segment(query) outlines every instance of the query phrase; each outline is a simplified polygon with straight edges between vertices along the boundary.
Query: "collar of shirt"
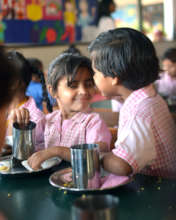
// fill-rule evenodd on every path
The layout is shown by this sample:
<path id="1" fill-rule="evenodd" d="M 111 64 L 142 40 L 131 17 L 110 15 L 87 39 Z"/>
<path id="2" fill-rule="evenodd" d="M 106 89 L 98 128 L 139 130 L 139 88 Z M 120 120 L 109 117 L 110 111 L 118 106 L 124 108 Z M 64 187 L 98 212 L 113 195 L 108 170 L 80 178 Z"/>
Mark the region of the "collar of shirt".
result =
<path id="1" fill-rule="evenodd" d="M 136 108 L 133 107 L 136 106 L 145 99 L 151 97 L 155 96 L 157 94 L 155 89 L 153 85 L 154 84 L 151 84 L 147 86 L 139 89 L 132 92 L 129 97 L 125 100 L 124 105 L 123 105 L 121 110 L 123 109 L 124 112 L 124 109 L 128 109 L 128 113 L 130 111 L 135 111 Z"/>

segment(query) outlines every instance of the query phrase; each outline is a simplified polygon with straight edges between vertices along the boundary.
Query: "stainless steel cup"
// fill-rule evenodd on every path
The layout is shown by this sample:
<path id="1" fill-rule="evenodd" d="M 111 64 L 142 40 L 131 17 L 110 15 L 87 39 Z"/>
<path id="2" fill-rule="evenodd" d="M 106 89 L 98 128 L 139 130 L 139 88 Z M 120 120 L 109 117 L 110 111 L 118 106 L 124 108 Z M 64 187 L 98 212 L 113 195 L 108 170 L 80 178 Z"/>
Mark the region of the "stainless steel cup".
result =
<path id="1" fill-rule="evenodd" d="M 72 207 L 72 220 L 118 220 L 118 209 L 119 201 L 118 197 L 106 194 L 104 195 L 89 195 L 76 199 Z"/>
<path id="2" fill-rule="evenodd" d="M 29 156 L 31 156 L 34 151 L 34 147 L 35 129 L 36 125 L 34 122 L 30 121 L 27 125 L 21 126 L 16 122 L 13 125 L 13 142 L 12 153 L 13 157 L 19 160 L 25 160 L 29 158 Z"/>
<path id="3" fill-rule="evenodd" d="M 98 146 L 97 144 L 82 144 L 80 145 L 76 145 L 71 147 L 71 158 L 72 172 L 72 176 L 74 187 L 80 189 L 95 189 L 100 187 L 100 164 Z"/>

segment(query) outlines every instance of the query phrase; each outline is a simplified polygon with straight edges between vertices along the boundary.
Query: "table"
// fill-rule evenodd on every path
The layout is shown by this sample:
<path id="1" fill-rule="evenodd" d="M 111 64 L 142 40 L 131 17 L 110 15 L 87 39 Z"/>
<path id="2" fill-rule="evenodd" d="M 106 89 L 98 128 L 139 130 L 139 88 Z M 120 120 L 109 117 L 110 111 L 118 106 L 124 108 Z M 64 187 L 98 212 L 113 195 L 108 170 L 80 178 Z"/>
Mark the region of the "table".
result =
<path id="1" fill-rule="evenodd" d="M 82 195 L 67 193 L 66 195 L 64 191 L 50 185 L 48 179 L 52 172 L 47 172 L 33 176 L 9 177 L 0 176 L 0 209 L 6 216 L 10 220 L 71 220 L 71 208 L 74 201 L 77 198 Z M 118 196 L 120 200 L 118 212 L 119 214 L 119 220 L 176 220 L 176 180 L 169 180 L 152 177 L 137 175 L 132 182 L 126 185 L 104 192 Z M 67 164 L 61 163 L 60 169 L 69 165 Z"/>

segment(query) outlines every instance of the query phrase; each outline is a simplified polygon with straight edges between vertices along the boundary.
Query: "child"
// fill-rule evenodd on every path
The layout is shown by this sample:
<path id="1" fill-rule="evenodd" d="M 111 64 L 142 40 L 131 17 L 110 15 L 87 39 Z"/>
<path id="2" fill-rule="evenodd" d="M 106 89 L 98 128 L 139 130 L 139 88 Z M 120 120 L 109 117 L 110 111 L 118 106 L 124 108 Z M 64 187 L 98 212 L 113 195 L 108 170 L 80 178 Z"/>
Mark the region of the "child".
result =
<path id="1" fill-rule="evenodd" d="M 0 96 L 0 154 L 2 149 L 4 145 L 4 139 L 6 131 L 6 125 L 5 127 L 6 121 L 6 116 L 8 109 L 9 106 L 12 99 L 15 95 L 17 85 L 13 83 L 18 79 L 18 75 L 16 70 L 13 65 L 9 62 L 7 55 L 4 49 L 4 47 L 0 46 L 0 61 L 1 59 L 0 66 L 0 94 L 3 94 L 1 95 Z"/>
<path id="2" fill-rule="evenodd" d="M 162 60 L 163 68 L 165 72 L 160 75 L 160 79 L 156 81 L 156 87 L 159 93 L 164 97 L 171 100 L 175 98 L 175 103 L 176 101 L 176 48 L 168 48 L 164 53 L 162 57 Z"/>
<path id="3" fill-rule="evenodd" d="M 4 141 L 6 129 L 5 122 L 6 124 L 6 113 L 8 109 L 10 103 L 14 96 L 15 96 L 16 86 L 14 83 L 18 78 L 18 76 L 17 71 L 16 71 L 14 66 L 9 62 L 7 55 L 4 49 L 4 47 L 0 46 L 0 90 L 0 100 L 0 155 L 1 153 L 1 149 L 2 149 L 4 145 Z M 0 219 L 3 220 L 7 220 L 7 219 L 1 211 L 0 209 Z"/>
<path id="4" fill-rule="evenodd" d="M 153 82 L 158 78 L 159 69 L 159 64 L 154 47 L 149 39 L 139 31 L 128 28 L 120 28 L 100 34 L 90 45 L 89 50 L 91 56 L 95 83 L 104 96 L 110 97 L 117 96 L 121 96 L 124 101 L 124 103 L 120 111 L 118 138 L 115 144 L 115 149 L 103 157 L 102 162 L 104 169 L 116 175 L 128 175 L 138 173 L 149 175 L 165 177 L 172 177 L 176 176 L 176 128 L 167 106 L 163 99 L 157 94 L 153 86 Z"/>
<path id="5" fill-rule="evenodd" d="M 111 135 L 105 123 L 101 119 L 97 113 L 91 113 L 89 107 L 90 102 L 95 92 L 93 77 L 93 73 L 90 60 L 86 57 L 72 54 L 63 54 L 62 56 L 58 56 L 50 65 L 48 76 L 48 85 L 49 91 L 56 100 L 60 110 L 55 110 L 53 113 L 46 115 L 45 119 L 42 121 L 44 130 L 35 130 L 39 134 L 44 135 L 43 139 L 44 139 L 46 149 L 35 153 L 28 159 L 29 165 L 34 169 L 38 169 L 43 161 L 51 157 L 58 156 L 66 160 L 70 161 L 70 147 L 73 145 L 87 143 L 96 143 L 100 144 L 100 151 L 108 151 L 110 146 Z M 23 108 L 24 112 L 18 112 L 18 114 L 14 114 L 14 120 L 20 123 L 26 118 L 28 118 L 28 112 Z"/>
<path id="6" fill-rule="evenodd" d="M 9 107 L 7 115 L 7 121 L 6 142 L 7 144 L 12 146 L 13 145 L 12 134 L 12 123 L 13 123 L 12 119 L 13 111 L 15 111 L 20 108 L 27 108 L 30 113 L 30 120 L 34 121 L 37 125 L 37 128 L 39 125 L 40 127 L 39 122 L 44 116 L 44 115 L 37 107 L 33 98 L 26 95 L 26 89 L 30 83 L 32 74 L 31 73 L 38 70 L 33 68 L 25 57 L 20 53 L 16 51 L 11 51 L 7 53 L 9 61 L 10 62 L 16 67 L 18 75 L 18 80 L 14 81 L 17 85 L 16 95 L 13 99 Z M 40 144 L 40 138 L 37 138 L 37 145 L 39 148 Z"/>
<path id="7" fill-rule="evenodd" d="M 28 96 L 32 96 L 34 99 L 38 108 L 42 111 L 43 111 L 43 107 L 44 103 L 42 102 L 46 102 L 47 104 L 47 108 L 48 112 L 52 112 L 52 104 L 51 106 L 52 99 L 48 93 L 46 88 L 44 75 L 43 70 L 43 65 L 41 61 L 37 58 L 27 58 L 28 61 L 33 70 L 32 75 L 32 79 L 28 87 L 27 86 L 26 95 Z"/>

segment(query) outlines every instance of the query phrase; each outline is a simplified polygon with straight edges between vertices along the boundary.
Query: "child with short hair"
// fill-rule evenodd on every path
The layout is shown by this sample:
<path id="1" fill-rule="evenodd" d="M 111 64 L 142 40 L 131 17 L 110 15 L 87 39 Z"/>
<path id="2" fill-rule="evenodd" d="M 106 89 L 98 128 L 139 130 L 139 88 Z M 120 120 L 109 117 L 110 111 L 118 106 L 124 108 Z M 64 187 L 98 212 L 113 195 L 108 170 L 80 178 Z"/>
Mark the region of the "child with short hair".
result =
<path id="1" fill-rule="evenodd" d="M 120 111 L 118 137 L 113 150 L 102 158 L 102 164 L 104 169 L 116 175 L 128 175 L 138 173 L 142 173 L 148 175 L 166 177 L 176 177 L 176 128 L 172 117 L 165 102 L 160 95 L 157 94 L 153 86 L 153 82 L 158 78 L 158 74 L 160 69 L 158 59 L 152 42 L 142 33 L 136 30 L 128 28 L 119 28 L 101 34 L 90 44 L 89 49 L 91 56 L 94 73 L 94 80 L 96 85 L 104 96 L 110 97 L 117 96 L 121 96 L 124 101 L 124 103 Z"/>
<path id="2" fill-rule="evenodd" d="M 86 57 L 78 55 L 68 54 L 67 53 L 60 56 L 58 56 L 50 65 L 48 77 L 48 86 L 50 94 L 56 99 L 59 109 L 50 114 L 46 115 L 42 123 L 43 130 L 36 130 L 36 132 L 42 136 L 45 143 L 45 150 L 39 151 L 33 154 L 28 160 L 30 166 L 34 169 L 38 169 L 43 161 L 55 156 L 58 156 L 66 160 L 70 161 L 70 147 L 73 145 L 88 143 L 98 143 L 100 151 L 109 151 L 110 147 L 111 135 L 109 130 L 105 123 L 97 113 L 90 113 L 89 105 L 95 92 L 95 87 L 93 79 L 93 71 L 91 65 L 91 61 Z M 21 111 L 14 115 L 14 120 L 20 123 L 26 119 L 28 119 L 29 113 L 24 109 Z"/>

